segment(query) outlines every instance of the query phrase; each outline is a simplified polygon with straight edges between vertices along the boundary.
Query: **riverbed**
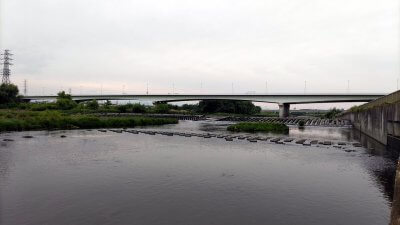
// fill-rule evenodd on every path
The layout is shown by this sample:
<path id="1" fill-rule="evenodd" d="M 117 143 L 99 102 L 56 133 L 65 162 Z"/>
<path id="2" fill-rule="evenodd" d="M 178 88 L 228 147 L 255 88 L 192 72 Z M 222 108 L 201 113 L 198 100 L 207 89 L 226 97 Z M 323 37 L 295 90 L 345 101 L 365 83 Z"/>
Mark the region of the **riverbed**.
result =
<path id="1" fill-rule="evenodd" d="M 66 131 L 41 131 L 4 133 L 0 137 L 11 141 L 0 141 L 0 225 L 47 224 L 71 225 L 76 224 L 175 224 L 189 225 L 246 224 L 289 224 L 320 225 L 361 224 L 366 225 L 389 224 L 395 160 L 380 147 L 348 147 L 352 152 L 331 146 L 286 144 L 282 145 L 261 141 L 254 143 L 243 140 L 228 141 L 216 138 L 172 136 L 108 132 L 94 130 L 70 130 Z M 358 133 L 349 128 L 314 127 L 301 130 L 291 126 L 288 137 L 340 141 L 351 143 L 361 141 Z M 154 130 L 184 132 L 212 132 L 225 134 L 228 123 L 209 121 L 180 121 L 180 123 L 158 127 L 137 128 L 141 130 Z M 281 136 L 278 134 L 256 134 L 262 136 Z M 23 138 L 29 134 L 33 138 Z"/>

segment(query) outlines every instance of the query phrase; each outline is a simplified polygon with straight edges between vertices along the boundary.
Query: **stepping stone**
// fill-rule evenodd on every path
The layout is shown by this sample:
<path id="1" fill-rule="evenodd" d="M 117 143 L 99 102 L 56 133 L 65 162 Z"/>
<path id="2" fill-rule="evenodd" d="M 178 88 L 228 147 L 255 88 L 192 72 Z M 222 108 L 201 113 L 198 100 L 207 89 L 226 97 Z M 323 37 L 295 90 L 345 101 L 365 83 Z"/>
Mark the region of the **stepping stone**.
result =
<path id="1" fill-rule="evenodd" d="M 350 149 L 346 149 L 345 152 L 355 152 L 355 150 Z"/>
<path id="2" fill-rule="evenodd" d="M 4 139 L 2 140 L 8 142 L 15 141 L 13 139 Z"/>
<path id="3" fill-rule="evenodd" d="M 66 138 L 68 136 L 64 135 L 59 136 L 62 138 Z"/>
<path id="4" fill-rule="evenodd" d="M 286 144 L 281 140 L 274 143 L 278 144 Z"/>
<path id="5" fill-rule="evenodd" d="M 282 138 L 274 138 L 269 141 L 271 142 L 277 142 Z"/>
<path id="6" fill-rule="evenodd" d="M 313 140 L 309 143 L 314 144 L 318 144 L 318 140 Z"/>
<path id="7" fill-rule="evenodd" d="M 330 141 L 325 141 L 324 140 L 323 145 L 332 145 L 332 142 Z"/>
<path id="8" fill-rule="evenodd" d="M 338 145 L 342 146 L 347 144 L 344 142 L 338 142 Z"/>
<path id="9" fill-rule="evenodd" d="M 301 139 L 299 140 L 298 140 L 294 143 L 298 144 L 302 144 L 307 140 L 305 139 Z"/>
<path id="10" fill-rule="evenodd" d="M 225 138 L 226 141 L 233 141 L 233 138 L 227 138 L 229 137 Z"/>
<path id="11" fill-rule="evenodd" d="M 257 142 L 257 140 L 255 139 L 246 139 L 250 142 Z"/>
<path id="12" fill-rule="evenodd" d="M 291 138 L 287 138 L 283 141 L 286 142 L 291 142 L 295 139 Z"/>
<path id="13" fill-rule="evenodd" d="M 29 135 L 26 135 L 21 137 L 25 138 L 33 138 L 33 136 Z"/>
<path id="14" fill-rule="evenodd" d="M 309 140 L 305 140 L 307 141 L 303 142 L 303 146 L 311 146 L 311 141 Z"/>

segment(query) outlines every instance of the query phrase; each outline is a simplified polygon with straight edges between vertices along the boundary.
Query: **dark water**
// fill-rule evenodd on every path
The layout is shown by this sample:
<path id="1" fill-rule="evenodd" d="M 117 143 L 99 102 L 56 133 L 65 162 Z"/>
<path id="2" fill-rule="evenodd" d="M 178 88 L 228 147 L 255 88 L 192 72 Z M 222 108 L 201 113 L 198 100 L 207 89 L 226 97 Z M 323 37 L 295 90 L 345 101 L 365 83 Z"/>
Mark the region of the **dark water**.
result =
<path id="1" fill-rule="evenodd" d="M 2 138 L 13 138 L 13 142 L 0 142 L 0 225 L 40 224 L 142 224 L 185 224 L 217 225 L 226 224 L 234 225 L 267 224 L 333 224 L 358 224 L 369 225 L 388 224 L 391 204 L 391 187 L 396 162 L 379 147 L 356 148 L 354 153 L 331 147 L 307 147 L 292 145 L 279 145 L 262 142 L 252 143 L 240 140 L 230 142 L 215 138 L 207 139 L 196 137 L 167 136 L 138 134 L 74 130 L 75 131 L 30 132 L 3 134 Z M 325 139 L 352 141 L 361 140 L 360 135 L 350 129 L 318 128 L 299 130 L 292 128 L 289 135 Z M 162 129 L 186 131 L 209 131 L 224 132 L 225 125 L 217 123 L 184 121 L 177 125 L 169 125 L 154 129 Z M 34 135 L 30 140 L 21 137 L 26 134 Z M 59 138 L 64 133 L 67 138 Z"/>

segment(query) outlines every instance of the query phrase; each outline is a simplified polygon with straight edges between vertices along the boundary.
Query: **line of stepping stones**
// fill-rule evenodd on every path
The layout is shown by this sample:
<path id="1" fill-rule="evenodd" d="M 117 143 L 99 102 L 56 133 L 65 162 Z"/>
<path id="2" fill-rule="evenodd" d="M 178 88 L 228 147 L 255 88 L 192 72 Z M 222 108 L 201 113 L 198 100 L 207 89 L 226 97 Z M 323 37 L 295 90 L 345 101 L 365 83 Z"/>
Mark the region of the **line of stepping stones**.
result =
<path id="1" fill-rule="evenodd" d="M 320 145 L 328 146 L 332 146 L 338 148 L 346 148 L 350 146 L 357 147 L 363 147 L 360 143 L 341 142 L 325 141 L 314 140 L 304 139 L 297 139 L 289 137 L 265 137 L 246 135 L 233 135 L 210 133 L 197 133 L 173 132 L 163 131 L 141 130 L 119 130 L 113 129 L 109 130 L 101 129 L 97 131 L 104 132 L 110 131 L 112 132 L 119 133 L 128 132 L 126 133 L 138 134 L 142 133 L 143 134 L 153 135 L 160 134 L 158 135 L 173 136 L 194 137 L 213 138 L 217 138 L 224 139 L 227 141 L 232 141 L 235 139 L 242 140 L 246 140 L 250 142 L 254 142 L 261 141 L 273 143 L 278 144 L 286 144 L 293 143 L 305 146 Z M 344 151 L 355 151 L 348 149 Z"/>

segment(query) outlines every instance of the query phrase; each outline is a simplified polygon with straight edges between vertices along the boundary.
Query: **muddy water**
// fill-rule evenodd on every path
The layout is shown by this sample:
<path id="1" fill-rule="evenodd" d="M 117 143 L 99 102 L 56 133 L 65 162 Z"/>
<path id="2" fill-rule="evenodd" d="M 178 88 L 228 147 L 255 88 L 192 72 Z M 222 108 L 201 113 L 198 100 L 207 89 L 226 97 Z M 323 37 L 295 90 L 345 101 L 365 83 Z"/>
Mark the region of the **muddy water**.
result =
<path id="1" fill-rule="evenodd" d="M 8 138 L 15 141 L 0 141 L 0 225 L 38 224 L 180 224 L 184 225 L 197 224 L 248 224 L 319 224 L 361 224 L 366 225 L 389 224 L 391 188 L 395 165 L 394 161 L 384 151 L 365 148 L 354 148 L 354 153 L 331 147 L 308 147 L 297 145 L 280 145 L 264 142 L 251 143 L 244 140 L 228 142 L 223 139 L 139 134 L 74 130 L 72 131 L 29 132 L 2 134 L 1 139 Z M 301 130 L 292 127 L 288 136 L 338 140 L 353 142 L 358 140 L 357 134 L 349 129 L 325 128 L 316 128 Z M 183 121 L 176 125 L 145 128 L 186 132 L 225 132 L 226 123 Z M 32 139 L 23 138 L 24 135 L 34 135 Z"/>

